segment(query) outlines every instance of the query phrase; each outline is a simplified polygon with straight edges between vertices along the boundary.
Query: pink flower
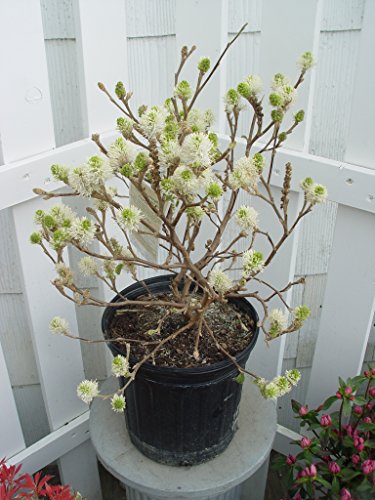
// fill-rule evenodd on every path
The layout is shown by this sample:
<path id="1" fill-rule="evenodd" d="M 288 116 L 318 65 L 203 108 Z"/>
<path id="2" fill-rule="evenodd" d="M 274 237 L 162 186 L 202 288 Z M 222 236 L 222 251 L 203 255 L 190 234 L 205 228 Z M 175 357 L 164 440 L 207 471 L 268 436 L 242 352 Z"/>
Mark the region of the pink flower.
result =
<path id="1" fill-rule="evenodd" d="M 307 406 L 301 406 L 299 410 L 299 414 L 301 417 L 305 416 L 308 412 L 309 411 Z"/>
<path id="2" fill-rule="evenodd" d="M 366 370 L 365 370 L 363 374 L 364 374 L 365 377 L 370 378 L 371 376 L 371 372 Z"/>
<path id="3" fill-rule="evenodd" d="M 315 465 L 313 463 L 312 465 L 304 468 L 301 472 L 301 477 L 309 477 L 313 478 L 316 477 L 317 473 L 317 469 Z"/>
<path id="4" fill-rule="evenodd" d="M 311 444 L 311 440 L 307 437 L 304 436 L 300 441 L 300 446 L 303 448 L 308 448 Z"/>
<path id="5" fill-rule="evenodd" d="M 336 393 L 336 396 L 338 399 L 342 399 L 342 395 L 338 390 Z"/>
<path id="6" fill-rule="evenodd" d="M 357 464 L 360 462 L 360 456 L 357 454 L 353 454 L 355 455 L 352 455 L 351 459 L 352 463 Z"/>
<path id="7" fill-rule="evenodd" d="M 362 470 L 362 472 L 366 475 L 372 474 L 372 473 L 375 469 L 375 460 L 368 459 L 364 461 L 361 466 Z"/>
<path id="8" fill-rule="evenodd" d="M 297 492 L 294 497 L 294 500 L 302 500 L 301 494 L 298 492 Z"/>
<path id="9" fill-rule="evenodd" d="M 286 459 L 286 463 L 289 465 L 293 465 L 296 461 L 296 457 L 290 454 L 289 454 Z"/>
<path id="10" fill-rule="evenodd" d="M 345 395 L 350 395 L 352 392 L 352 388 L 350 386 L 346 386 L 344 390 Z"/>
<path id="11" fill-rule="evenodd" d="M 341 469 L 339 465 L 335 462 L 331 461 L 328 466 L 331 473 L 331 474 L 335 475 L 339 473 L 340 473 Z"/>
<path id="12" fill-rule="evenodd" d="M 353 439 L 354 446 L 359 452 L 363 451 L 364 447 L 364 439 L 361 437 L 355 436 Z"/>
<path id="13" fill-rule="evenodd" d="M 363 418 L 363 422 L 366 423 L 372 423 L 372 419 L 371 418 L 367 416 L 368 417 Z"/>
<path id="14" fill-rule="evenodd" d="M 375 375 L 375 368 L 374 366 L 371 370 L 371 373 L 374 377 Z"/>
<path id="15" fill-rule="evenodd" d="M 372 386 L 369 390 L 369 395 L 373 398 L 375 398 L 375 385 L 373 388 Z"/>
<path id="16" fill-rule="evenodd" d="M 342 488 L 340 492 L 340 494 L 341 500 L 351 500 L 352 497 L 350 493 L 346 488 Z"/>
<path id="17" fill-rule="evenodd" d="M 348 435 L 351 436 L 353 435 L 353 429 L 351 425 L 350 424 L 346 426 L 344 426 L 344 427 Z"/>
<path id="18" fill-rule="evenodd" d="M 362 415 L 363 412 L 363 408 L 361 406 L 355 405 L 353 409 L 353 412 L 357 415 Z"/>
<path id="19" fill-rule="evenodd" d="M 332 421 L 331 417 L 328 415 L 322 415 L 321 419 L 320 420 L 320 425 L 323 427 L 327 427 L 331 425 Z"/>

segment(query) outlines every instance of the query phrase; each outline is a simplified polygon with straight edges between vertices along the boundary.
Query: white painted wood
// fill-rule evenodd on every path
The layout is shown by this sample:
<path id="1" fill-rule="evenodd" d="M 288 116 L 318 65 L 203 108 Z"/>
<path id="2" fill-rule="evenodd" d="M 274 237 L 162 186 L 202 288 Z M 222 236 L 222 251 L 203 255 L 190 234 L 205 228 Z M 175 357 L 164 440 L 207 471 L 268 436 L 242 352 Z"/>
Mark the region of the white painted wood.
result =
<path id="1" fill-rule="evenodd" d="M 255 32 L 259 32 L 261 29 L 261 21 L 263 1 L 261 0 L 229 0 L 228 11 L 228 33 L 235 34 L 238 30 L 245 22 L 249 23 L 245 30 L 246 33 Z"/>
<path id="2" fill-rule="evenodd" d="M 75 29 L 73 7 L 73 0 L 40 0 L 41 5 L 42 15 L 44 34 L 44 38 L 48 40 L 59 39 L 75 39 Z"/>
<path id="3" fill-rule="evenodd" d="M 318 339 L 316 345 L 309 389 L 307 395 L 308 402 L 312 405 L 320 404 L 322 398 L 336 391 L 338 375 L 344 378 L 356 375 L 361 369 L 375 307 L 375 269 L 373 265 L 373 251 L 375 243 L 375 215 L 340 205 L 338 212 L 335 230 L 333 250 L 331 258 Z"/>
<path id="4" fill-rule="evenodd" d="M 303 2 L 296 0 L 288 0 L 281 2 L 277 0 L 269 0 L 263 3 L 262 9 L 261 40 L 261 58 L 260 73 L 265 85 L 265 95 L 269 94 L 269 83 L 275 73 L 280 72 L 286 75 L 294 82 L 298 76 L 298 69 L 296 65 L 296 61 L 300 55 L 306 51 L 313 51 L 320 21 L 320 0 L 307 0 Z M 306 123 L 302 122 L 288 139 L 288 147 L 299 150 L 304 148 L 306 129 Z M 308 73 L 303 84 L 298 91 L 298 102 L 294 105 L 295 110 L 306 109 L 308 105 L 310 86 Z M 288 123 L 292 120 L 292 116 L 289 112 L 285 119 L 285 128 L 289 127 Z M 265 98 L 265 117 L 269 116 L 269 107 Z"/>
<path id="5" fill-rule="evenodd" d="M 181 74 L 181 78 L 189 81 L 194 89 L 198 74 L 197 64 L 200 57 L 210 57 L 212 68 L 227 43 L 227 32 L 228 0 L 178 0 L 176 14 L 176 24 L 177 66 L 179 63 L 181 47 L 185 45 L 189 47 L 196 45 L 197 49 L 186 64 Z M 216 117 L 215 130 L 222 133 L 225 129 L 225 124 L 221 102 L 226 90 L 226 74 L 227 54 L 216 73 L 207 85 L 203 93 L 197 100 L 198 107 L 209 108 L 213 110 Z"/>
<path id="6" fill-rule="evenodd" d="M 13 387 L 13 394 L 16 405 L 19 418 L 21 425 L 26 446 L 30 446 L 47 435 L 48 435 L 50 431 L 40 384 L 39 383 L 34 385 L 26 385 Z"/>
<path id="7" fill-rule="evenodd" d="M 0 211 L 4 208 L 10 207 L 36 197 L 32 190 L 36 187 L 52 191 L 62 187 L 62 183 L 54 181 L 51 175 L 50 170 L 51 164 L 58 163 L 70 166 L 76 166 L 88 159 L 89 157 L 98 152 L 97 147 L 90 139 L 85 139 L 56 149 L 49 152 L 38 155 L 10 164 L 5 165 L 0 168 Z M 112 143 L 119 135 L 111 133 L 112 134 L 103 135 L 102 140 L 104 144 Z M 10 185 L 15 189 L 8 189 Z"/>
<path id="8" fill-rule="evenodd" d="M 19 420 L 10 382 L 5 362 L 5 360 L 2 348 L 0 343 L 0 405 L 1 409 L 0 416 L 0 457 L 8 457 L 24 449 L 25 447 L 21 426 Z"/>
<path id="9" fill-rule="evenodd" d="M 48 262 L 45 255 L 37 248 L 29 243 L 29 234 L 33 230 L 32 215 L 42 204 L 39 198 L 14 207 L 13 213 L 24 281 L 33 340 L 40 380 L 45 401 L 47 414 L 51 430 L 55 430 L 85 411 L 86 407 L 76 396 L 76 386 L 84 377 L 79 343 L 58 335 L 54 336 L 49 332 L 48 323 L 56 315 L 64 318 L 69 322 L 72 333 L 77 332 L 76 318 L 73 304 L 58 293 L 49 282 L 57 276 L 52 265 Z M 43 210 L 55 203 L 43 202 Z"/>
<path id="10" fill-rule="evenodd" d="M 323 4 L 322 27 L 322 31 L 333 31 L 352 30 L 361 29 L 363 20 L 364 6 L 367 0 L 324 0 Z"/>
<path id="11" fill-rule="evenodd" d="M 287 455 L 290 453 L 296 454 L 300 451 L 300 447 L 298 445 L 294 445 L 290 444 L 292 440 L 299 440 L 301 437 L 301 435 L 287 428 L 277 424 L 277 430 L 275 438 L 273 445 L 273 449 L 278 452 L 282 454 Z"/>
<path id="12" fill-rule="evenodd" d="M 53 125 L 43 35 L 40 0 L 20 0 L 16 2 L 9 0 L 3 0 L 0 4 L 0 64 L 4 77 L 0 79 L 0 99 L 1 119 L 0 132 L 2 161 L 6 163 L 30 156 L 54 148 Z"/>
<path id="13" fill-rule="evenodd" d="M 102 498 L 100 482 L 99 477 L 97 460 L 95 451 L 90 440 L 88 439 L 59 458 L 59 464 L 61 480 L 62 484 L 69 484 L 75 490 L 80 492 L 82 496 L 92 500 L 101 500 Z"/>
<path id="14" fill-rule="evenodd" d="M 291 190 L 299 190 L 299 184 L 301 180 L 308 176 L 312 176 L 316 182 L 322 183 L 327 187 L 329 200 L 333 201 L 374 213 L 375 211 L 375 196 L 373 196 L 375 189 L 375 174 L 372 170 L 354 165 L 291 150 L 282 148 L 277 153 L 275 161 L 271 184 L 280 187 L 282 186 L 283 178 L 280 174 L 286 162 L 290 161 L 295 167 L 295 171 L 292 182 Z M 227 144 L 227 137 L 221 136 L 221 147 L 225 148 Z M 238 149 L 244 148 L 244 141 L 241 139 L 237 139 Z M 262 147 L 259 143 L 254 149 L 254 153 Z"/>
<path id="15" fill-rule="evenodd" d="M 15 465 L 23 464 L 22 471 L 33 474 L 89 439 L 89 412 L 87 411 L 80 416 L 70 421 L 64 426 L 45 437 L 26 449 L 12 456 L 8 463 Z"/>
<path id="16" fill-rule="evenodd" d="M 127 79 L 126 55 L 125 14 L 125 4 L 123 0 L 108 0 L 104 3 L 100 0 L 78 0 L 75 4 L 76 8 L 74 12 L 78 53 L 78 66 L 80 70 L 81 96 L 83 115 L 86 119 L 84 130 L 86 136 L 90 135 L 95 132 L 102 132 L 115 129 L 116 124 L 115 119 L 122 114 L 96 86 L 98 81 L 103 83 L 112 94 L 117 81 Z"/>
<path id="17" fill-rule="evenodd" d="M 128 38 L 143 37 L 157 37 L 174 35 L 176 31 L 175 23 L 176 21 L 176 0 L 159 0 L 156 2 L 153 0 L 126 0 L 126 30 Z"/>
<path id="18" fill-rule="evenodd" d="M 373 55 L 374 38 L 374 33 L 373 29 L 375 22 L 375 2 L 367 1 L 365 6 L 363 26 L 361 37 L 360 53 L 356 77 L 355 91 L 352 97 L 351 109 L 352 109 L 345 160 L 359 165 L 363 165 L 375 169 L 374 158 L 375 154 L 373 117 L 375 112 L 375 105 L 374 100 L 370 98 L 375 77 L 375 66 L 371 63 Z"/>
<path id="19" fill-rule="evenodd" d="M 174 83 L 174 73 L 176 70 L 176 41 L 175 36 L 166 36 L 162 37 L 152 37 L 130 38 L 127 43 L 128 65 L 129 63 L 128 79 L 124 81 L 126 88 L 135 93 L 130 102 L 133 111 L 137 112 L 139 106 L 143 104 L 151 106 L 157 104 L 162 104 L 166 98 L 172 95 Z M 151 77 L 145 77 L 145 74 L 152 75 Z"/>

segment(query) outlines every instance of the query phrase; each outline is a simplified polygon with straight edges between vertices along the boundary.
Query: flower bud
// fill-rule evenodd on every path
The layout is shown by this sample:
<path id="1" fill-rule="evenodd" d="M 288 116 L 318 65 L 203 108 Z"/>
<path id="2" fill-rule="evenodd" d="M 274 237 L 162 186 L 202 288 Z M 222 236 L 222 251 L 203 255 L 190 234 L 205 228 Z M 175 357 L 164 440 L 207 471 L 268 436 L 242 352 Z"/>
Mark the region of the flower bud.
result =
<path id="1" fill-rule="evenodd" d="M 190 85 L 186 80 L 182 80 L 176 85 L 175 90 L 175 94 L 181 99 L 186 101 L 192 97 L 192 93 L 193 93 L 192 89 Z"/>
<path id="2" fill-rule="evenodd" d="M 351 458 L 352 463 L 355 464 L 355 465 L 359 463 L 360 461 L 361 460 L 359 455 L 357 454 L 353 454 Z"/>
<path id="3" fill-rule="evenodd" d="M 307 406 L 301 406 L 299 410 L 299 415 L 302 417 L 306 415 L 309 411 Z"/>
<path id="4" fill-rule="evenodd" d="M 297 112 L 294 116 L 295 121 L 298 123 L 302 122 L 304 120 L 304 116 L 305 114 L 303 110 L 301 110 Z"/>
<path id="5" fill-rule="evenodd" d="M 355 405 L 353 409 L 353 412 L 357 415 L 362 415 L 363 412 L 363 408 L 361 406 Z"/>
<path id="6" fill-rule="evenodd" d="M 126 94 L 126 90 L 124 86 L 123 82 L 119 81 L 119 83 L 118 81 L 115 87 L 115 90 L 116 96 L 120 99 L 124 98 Z"/>
<path id="7" fill-rule="evenodd" d="M 274 109 L 276 110 L 272 110 L 271 115 L 272 120 L 277 123 L 280 123 L 283 119 L 284 115 L 283 111 L 279 109 Z"/>
<path id="8" fill-rule="evenodd" d="M 269 97 L 269 101 L 271 105 L 272 106 L 277 107 L 282 105 L 284 101 L 283 97 L 279 94 L 275 92 L 273 93 L 271 93 Z"/>
<path id="9" fill-rule="evenodd" d="M 335 475 L 340 473 L 341 469 L 339 465 L 335 462 L 331 461 L 333 462 L 329 462 L 328 466 L 331 473 L 331 474 Z"/>
<path id="10" fill-rule="evenodd" d="M 30 243 L 33 244 L 40 244 L 42 241 L 42 236 L 40 232 L 33 232 L 30 236 Z"/>
<path id="11" fill-rule="evenodd" d="M 206 73 L 210 68 L 211 62 L 209 58 L 207 57 L 201 57 L 198 63 L 198 68 L 201 73 Z"/>
<path id="12" fill-rule="evenodd" d="M 342 488 L 340 491 L 340 496 L 341 500 L 351 500 L 352 497 L 350 493 L 346 488 Z"/>
<path id="13" fill-rule="evenodd" d="M 296 463 L 296 457 L 290 454 L 289 454 L 286 459 L 286 463 L 289 465 L 294 465 L 292 464 Z"/>
<path id="14" fill-rule="evenodd" d="M 368 416 L 364 418 L 363 417 L 363 422 L 366 423 L 370 424 L 372 423 L 372 419 Z"/>
<path id="15" fill-rule="evenodd" d="M 368 393 L 371 398 L 375 398 L 375 386 L 373 387 L 371 387 L 368 392 Z"/>
<path id="16" fill-rule="evenodd" d="M 308 437 L 304 436 L 300 441 L 300 446 L 303 448 L 307 448 L 311 445 L 311 441 Z"/>
<path id="17" fill-rule="evenodd" d="M 362 472 L 366 475 L 372 474 L 372 473 L 375 469 L 375 460 L 368 459 L 364 461 L 361 466 Z"/>
<path id="18" fill-rule="evenodd" d="M 320 425 L 323 427 L 327 427 L 331 425 L 332 424 L 332 420 L 330 416 L 328 415 L 323 415 L 320 420 Z"/>
<path id="19" fill-rule="evenodd" d="M 353 391 L 351 387 L 347 386 L 346 386 L 344 390 L 345 395 L 347 395 L 347 396 L 351 394 Z"/>
<path id="20" fill-rule="evenodd" d="M 342 399 L 342 394 L 338 391 L 336 391 L 336 396 L 338 399 Z"/>

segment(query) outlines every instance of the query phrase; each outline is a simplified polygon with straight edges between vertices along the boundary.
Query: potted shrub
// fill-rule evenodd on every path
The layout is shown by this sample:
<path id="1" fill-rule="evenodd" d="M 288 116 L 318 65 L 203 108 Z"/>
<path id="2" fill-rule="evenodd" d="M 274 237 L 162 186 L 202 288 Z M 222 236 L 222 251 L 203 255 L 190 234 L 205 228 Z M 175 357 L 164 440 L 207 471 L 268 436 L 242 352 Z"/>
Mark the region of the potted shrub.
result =
<path id="1" fill-rule="evenodd" d="M 217 135 L 212 131 L 213 115 L 211 111 L 198 109 L 195 104 L 235 38 L 228 44 L 211 70 L 210 60 L 204 57 L 199 60 L 195 85 L 180 79 L 181 70 L 195 49 L 183 47 L 172 96 L 161 105 L 140 107 L 137 114 L 131 107 L 132 93 L 119 81 L 113 96 L 101 82 L 98 86 L 123 115 L 117 119 L 119 138 L 107 148 L 97 134 L 92 137 L 101 152 L 79 167 L 51 166 L 52 175 L 69 188 L 61 194 L 35 189 L 43 198 L 78 196 L 87 200 L 87 216 L 79 218 L 66 204 L 58 204 L 48 211 L 38 210 L 34 217 L 40 229 L 31 235 L 31 242 L 40 246 L 56 268 L 57 276 L 53 283 L 59 292 L 77 304 L 104 307 L 103 330 L 114 356 L 112 371 L 120 380 L 120 390 L 110 398 L 113 410 L 123 412 L 127 400 L 126 418 L 131 439 L 142 452 L 156 460 L 172 464 L 198 463 L 214 456 L 225 448 L 232 438 L 244 374 L 251 375 L 265 398 L 275 398 L 289 391 L 301 376 L 295 369 L 268 382 L 244 367 L 260 330 L 267 342 L 300 328 L 309 313 L 308 306 L 302 305 L 292 309 L 282 295 L 301 280 L 288 283 L 280 290 L 260 278 L 262 270 L 270 265 L 281 246 L 303 218 L 327 196 L 326 188 L 309 178 L 300 180 L 305 200 L 295 221 L 288 218 L 288 206 L 293 166 L 286 163 L 281 197 L 273 193 L 270 182 L 276 151 L 304 118 L 303 110 L 288 116 L 306 72 L 314 63 L 308 51 L 298 61 L 300 72 L 294 85 L 281 73 L 275 75 L 268 98 L 272 109 L 270 119 L 264 117 L 262 85 L 259 76 L 251 75 L 224 96 L 224 108 L 229 128 L 230 144 L 225 150 L 220 150 Z M 109 303 L 79 287 L 74 273 L 66 262 L 67 247 L 74 247 L 83 255 L 78 265 L 83 275 L 93 275 L 111 289 L 115 296 Z M 278 240 L 261 227 L 261 219 L 251 203 L 251 197 L 260 199 L 273 211 L 282 228 Z M 239 116 L 247 105 L 253 112 L 244 155 L 238 159 L 235 155 Z M 78 386 L 78 395 L 89 404 L 94 397 L 111 397 L 100 394 L 97 381 L 87 379 Z M 65 320 L 57 316 L 50 323 L 51 331 L 75 338 Z M 152 255 L 139 245 L 140 238 L 152 239 L 159 245 L 159 257 Z M 119 289 L 118 278 L 127 272 L 135 283 L 123 290 Z M 223 243 L 230 224 L 236 224 L 237 233 L 232 241 Z M 138 278 L 141 268 L 154 269 L 156 276 L 150 279 Z M 257 243 L 263 237 L 270 247 L 267 256 L 257 250 Z M 249 204 L 237 206 L 238 194 L 243 190 L 249 194 Z M 269 309 L 269 303 L 274 297 L 279 298 L 282 309 Z M 249 284 L 265 287 L 266 294 L 249 290 Z M 264 144 L 256 154 L 253 146 L 261 140 Z M 259 305 L 262 313 L 260 320 L 253 305 Z M 235 278 L 231 272 L 240 268 L 240 277 Z"/>
<path id="2" fill-rule="evenodd" d="M 346 381 L 340 379 L 340 384 L 336 394 L 330 397 L 315 410 L 292 400 L 292 407 L 301 427 L 304 427 L 303 433 L 308 435 L 295 442 L 302 450 L 295 456 L 290 454 L 286 459 L 280 457 L 274 467 L 284 470 L 289 494 L 287 498 L 292 498 L 296 500 L 322 498 L 340 498 L 344 500 L 373 498 L 375 491 L 375 454 L 374 449 L 375 419 L 375 368 L 370 368 L 360 375 Z"/>

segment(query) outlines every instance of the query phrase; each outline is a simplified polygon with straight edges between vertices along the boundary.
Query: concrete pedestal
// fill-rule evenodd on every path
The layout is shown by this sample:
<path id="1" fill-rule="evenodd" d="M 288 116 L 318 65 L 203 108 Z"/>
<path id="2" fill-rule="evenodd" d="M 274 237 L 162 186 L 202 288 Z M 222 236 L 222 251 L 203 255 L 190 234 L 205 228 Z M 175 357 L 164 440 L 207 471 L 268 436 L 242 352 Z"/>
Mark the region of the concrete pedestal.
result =
<path id="1" fill-rule="evenodd" d="M 108 401 L 94 400 L 91 408 L 90 421 L 91 439 L 99 459 L 105 468 L 126 486 L 128 500 L 156 500 L 169 499 L 178 500 L 189 499 L 212 500 L 259 500 L 263 499 L 267 472 L 268 460 L 276 429 L 276 408 L 274 402 L 264 400 L 259 391 L 250 381 L 246 381 L 243 388 L 237 431 L 230 445 L 221 455 L 206 463 L 195 466 L 174 467 L 162 465 L 152 461 L 140 453 L 130 441 L 123 416 L 113 412 Z M 116 379 L 109 379 L 102 384 L 102 393 L 113 393 L 119 387 Z"/>

